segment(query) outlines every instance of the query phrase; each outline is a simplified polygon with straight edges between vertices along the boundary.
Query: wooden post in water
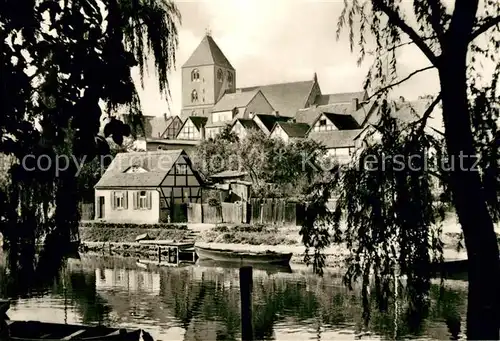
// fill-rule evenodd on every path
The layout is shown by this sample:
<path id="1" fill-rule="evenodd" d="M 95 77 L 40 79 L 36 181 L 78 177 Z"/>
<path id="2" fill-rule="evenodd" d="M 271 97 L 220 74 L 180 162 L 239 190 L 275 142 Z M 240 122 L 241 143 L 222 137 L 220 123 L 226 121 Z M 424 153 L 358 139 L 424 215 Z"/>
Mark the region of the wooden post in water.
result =
<path id="1" fill-rule="evenodd" d="M 252 312 L 252 296 L 253 278 L 253 274 L 252 267 L 245 266 L 240 268 L 239 273 L 240 286 L 241 304 L 241 325 L 242 341 L 249 341 L 253 340 Z"/>

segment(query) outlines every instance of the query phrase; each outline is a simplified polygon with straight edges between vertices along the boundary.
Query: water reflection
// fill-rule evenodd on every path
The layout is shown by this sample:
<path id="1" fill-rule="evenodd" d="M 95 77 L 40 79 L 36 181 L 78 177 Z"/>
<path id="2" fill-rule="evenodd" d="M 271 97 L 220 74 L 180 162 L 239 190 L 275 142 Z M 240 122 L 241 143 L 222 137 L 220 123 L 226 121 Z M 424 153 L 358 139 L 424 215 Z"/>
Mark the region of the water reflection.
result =
<path id="1" fill-rule="evenodd" d="M 147 329 L 158 340 L 236 340 L 240 338 L 240 305 L 238 269 L 215 266 L 196 266 L 181 268 L 139 268 L 134 261 L 112 258 L 84 258 L 78 261 L 71 261 L 47 291 L 33 293 L 29 298 L 15 300 L 9 314 L 12 319 L 35 319 L 49 322 L 98 324 Z M 370 324 L 365 328 L 362 316 L 362 302 L 358 292 L 351 292 L 341 285 L 340 276 L 328 273 L 321 279 L 305 272 L 299 273 L 274 272 L 266 270 L 254 270 L 253 304 L 254 334 L 257 340 L 393 339 L 396 325 L 396 338 L 445 339 L 457 340 L 463 337 L 462 322 L 465 316 L 466 286 L 457 282 L 448 282 L 445 290 L 433 285 L 431 293 L 432 303 L 426 319 L 418 322 L 418 329 L 413 317 L 402 313 L 395 319 L 394 307 L 390 307 L 384 314 L 373 310 Z"/>

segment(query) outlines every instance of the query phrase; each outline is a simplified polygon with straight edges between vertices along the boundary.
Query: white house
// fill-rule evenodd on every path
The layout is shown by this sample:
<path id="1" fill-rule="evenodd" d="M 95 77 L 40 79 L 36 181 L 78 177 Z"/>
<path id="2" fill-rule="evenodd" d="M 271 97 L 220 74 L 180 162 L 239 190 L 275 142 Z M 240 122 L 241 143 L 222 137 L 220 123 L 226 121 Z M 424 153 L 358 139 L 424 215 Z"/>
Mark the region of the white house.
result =
<path id="1" fill-rule="evenodd" d="M 309 131 L 310 127 L 309 125 L 305 123 L 283 122 L 277 122 L 274 127 L 271 131 L 270 136 L 272 138 L 279 138 L 288 143 L 291 139 L 304 138 L 307 136 L 307 132 Z"/>
<path id="2" fill-rule="evenodd" d="M 246 91 L 244 92 L 240 90 L 234 93 L 226 93 L 217 103 L 212 110 L 211 121 L 206 128 L 207 137 L 214 137 L 221 132 L 225 125 L 231 124 L 235 118 L 249 119 L 255 112 L 267 112 L 271 113 L 274 110 L 260 90 Z"/>
<path id="3" fill-rule="evenodd" d="M 185 120 L 178 133 L 176 138 L 180 140 L 205 140 L 205 128 L 207 121 L 207 117 L 195 116 L 190 116 Z"/>
<path id="4" fill-rule="evenodd" d="M 167 151 L 118 153 L 95 187 L 96 220 L 111 222 L 155 223 L 172 221 L 174 216 L 174 205 L 193 202 L 201 202 L 202 190 L 202 181 L 198 174 L 193 170 L 190 159 L 183 150 L 171 150 Z"/>

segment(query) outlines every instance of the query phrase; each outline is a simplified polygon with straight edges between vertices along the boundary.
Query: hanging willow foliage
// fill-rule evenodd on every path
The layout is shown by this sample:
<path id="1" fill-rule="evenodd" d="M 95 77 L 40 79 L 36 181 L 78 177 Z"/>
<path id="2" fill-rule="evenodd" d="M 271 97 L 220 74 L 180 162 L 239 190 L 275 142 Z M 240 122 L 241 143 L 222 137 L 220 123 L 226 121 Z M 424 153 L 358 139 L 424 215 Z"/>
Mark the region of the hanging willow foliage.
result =
<path id="1" fill-rule="evenodd" d="M 0 91 L 2 102 L 0 117 L 0 152 L 18 159 L 9 173 L 13 181 L 1 188 L 2 203 L 0 229 L 12 257 L 13 269 L 39 268 L 39 273 L 46 272 L 46 265 L 56 264 L 57 252 L 78 233 L 80 193 L 77 184 L 77 173 L 82 164 L 90 162 L 97 156 L 109 154 L 110 149 L 105 137 L 111 137 L 119 145 L 136 129 L 112 118 L 105 128 L 105 136 L 98 136 L 102 116 L 101 103 L 105 104 L 109 115 L 119 107 L 125 107 L 130 115 L 128 123 L 134 126 L 142 123 L 139 97 L 131 76 L 131 68 L 138 65 L 142 80 L 146 71 L 147 60 L 153 60 L 160 91 L 169 98 L 168 72 L 174 67 L 176 50 L 178 43 L 177 26 L 180 22 L 180 13 L 173 2 L 165 0 L 8 0 L 0 2 L 0 70 L 2 77 Z M 38 257 L 34 256 L 36 243 L 45 243 Z M 63 162 L 64 155 L 69 161 L 68 168 Z"/>

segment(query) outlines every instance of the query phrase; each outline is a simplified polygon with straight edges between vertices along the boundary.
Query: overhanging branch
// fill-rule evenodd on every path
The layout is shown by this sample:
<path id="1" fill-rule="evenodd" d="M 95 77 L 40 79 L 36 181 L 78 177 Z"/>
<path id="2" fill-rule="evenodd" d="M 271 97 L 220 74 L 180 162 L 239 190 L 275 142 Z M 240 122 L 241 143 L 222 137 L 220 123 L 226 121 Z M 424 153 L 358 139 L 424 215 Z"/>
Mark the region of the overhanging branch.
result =
<path id="1" fill-rule="evenodd" d="M 426 110 L 422 116 L 416 123 L 421 125 L 420 126 L 418 132 L 421 133 L 425 128 L 428 119 L 433 111 L 435 107 L 441 100 L 441 93 L 438 94 L 438 95 L 429 106 Z"/>
<path id="2" fill-rule="evenodd" d="M 395 25 L 408 35 L 426 56 L 433 65 L 437 66 L 438 62 L 438 58 L 432 51 L 428 45 L 424 42 L 423 38 L 418 35 L 416 31 L 409 26 L 399 15 L 398 13 L 391 8 L 382 0 L 378 0 L 376 3 L 376 7 L 381 11 L 387 15 L 390 22 Z"/>
<path id="3" fill-rule="evenodd" d="M 415 71 L 411 73 L 406 77 L 396 82 L 386 86 L 380 89 L 370 96 L 367 100 L 368 101 L 377 96 L 381 93 L 386 91 L 396 86 L 401 84 L 409 79 L 415 75 L 422 72 L 435 68 L 435 66 L 429 66 Z"/>
<path id="4" fill-rule="evenodd" d="M 496 25 L 500 24 L 500 16 L 492 18 L 491 18 L 487 20 L 473 32 L 472 32 L 471 36 L 470 41 L 472 41 L 477 38 L 477 37 L 491 28 Z"/>

